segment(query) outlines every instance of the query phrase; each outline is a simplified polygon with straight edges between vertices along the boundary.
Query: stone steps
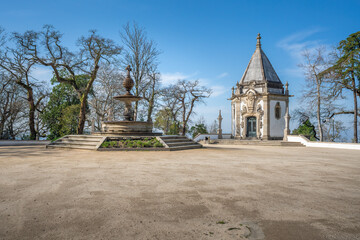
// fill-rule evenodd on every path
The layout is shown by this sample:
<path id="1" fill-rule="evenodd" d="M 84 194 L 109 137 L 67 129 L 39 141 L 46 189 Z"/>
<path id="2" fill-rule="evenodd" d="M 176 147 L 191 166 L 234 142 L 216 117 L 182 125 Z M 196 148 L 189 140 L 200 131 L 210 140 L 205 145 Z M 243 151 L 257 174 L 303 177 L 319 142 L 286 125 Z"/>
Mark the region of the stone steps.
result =
<path id="1" fill-rule="evenodd" d="M 97 149 L 104 140 L 106 138 L 103 136 L 83 135 L 68 135 L 51 143 L 46 146 L 48 148 L 59 148 L 78 149 L 97 150 Z"/>
<path id="2" fill-rule="evenodd" d="M 195 149 L 200 148 L 203 146 L 201 144 L 194 142 L 194 141 L 183 136 L 174 135 L 172 136 L 160 136 L 159 138 L 161 139 L 162 143 L 166 145 L 170 151 L 180 150 Z"/>
<path id="3" fill-rule="evenodd" d="M 93 146 L 84 146 L 71 144 L 67 145 L 63 144 L 64 145 L 60 144 L 55 144 L 57 145 L 47 145 L 47 148 L 56 148 L 54 149 L 58 148 L 73 149 L 77 149 L 92 150 L 96 150 L 97 148 Z"/>

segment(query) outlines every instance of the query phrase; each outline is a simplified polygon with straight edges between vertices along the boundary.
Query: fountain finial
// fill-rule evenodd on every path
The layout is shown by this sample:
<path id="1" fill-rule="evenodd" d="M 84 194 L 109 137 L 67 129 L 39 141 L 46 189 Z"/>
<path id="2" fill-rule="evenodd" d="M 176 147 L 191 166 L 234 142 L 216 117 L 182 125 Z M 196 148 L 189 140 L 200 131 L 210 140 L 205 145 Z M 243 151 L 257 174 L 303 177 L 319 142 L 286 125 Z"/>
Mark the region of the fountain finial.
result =
<path id="1" fill-rule="evenodd" d="M 130 71 L 132 71 L 131 67 L 129 66 L 131 65 L 128 65 L 125 70 L 127 70 L 127 75 L 123 83 L 123 85 L 127 92 L 126 91 L 126 95 L 133 95 L 130 92 L 133 86 L 134 86 L 134 82 L 130 75 Z"/>

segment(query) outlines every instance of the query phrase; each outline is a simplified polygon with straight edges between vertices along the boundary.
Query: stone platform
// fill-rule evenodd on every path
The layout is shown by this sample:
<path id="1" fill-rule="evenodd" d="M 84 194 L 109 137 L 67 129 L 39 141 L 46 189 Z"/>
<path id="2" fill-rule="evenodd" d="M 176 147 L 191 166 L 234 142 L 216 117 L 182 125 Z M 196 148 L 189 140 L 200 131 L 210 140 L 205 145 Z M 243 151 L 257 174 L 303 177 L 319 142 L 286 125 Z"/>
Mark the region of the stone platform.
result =
<path id="1" fill-rule="evenodd" d="M 113 134 L 109 135 L 68 135 L 61 138 L 47 145 L 46 148 L 51 148 L 74 149 L 97 150 L 107 150 L 105 149 L 100 149 L 101 144 L 109 137 L 132 137 L 136 138 L 143 137 L 155 137 L 165 146 L 161 150 L 166 151 L 183 150 L 199 148 L 203 146 L 184 136 L 172 135 L 162 136 L 148 135 L 136 136 Z M 124 149 L 121 148 L 117 149 L 112 149 L 112 151 L 133 151 L 131 150 L 141 151 L 142 149 L 132 149 L 128 148 Z M 160 149 L 151 149 L 143 149 L 149 151 L 154 150 L 158 150 Z"/>

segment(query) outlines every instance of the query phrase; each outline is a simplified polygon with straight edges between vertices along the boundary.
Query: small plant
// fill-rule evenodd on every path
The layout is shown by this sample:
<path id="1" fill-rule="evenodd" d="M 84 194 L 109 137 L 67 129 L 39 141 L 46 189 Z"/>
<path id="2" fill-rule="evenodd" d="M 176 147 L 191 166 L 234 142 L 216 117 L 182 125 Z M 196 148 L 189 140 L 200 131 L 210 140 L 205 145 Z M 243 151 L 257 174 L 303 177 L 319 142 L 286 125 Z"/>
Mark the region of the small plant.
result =
<path id="1" fill-rule="evenodd" d="M 237 230 L 241 230 L 241 228 L 233 227 L 229 228 L 228 227 L 228 231 Z"/>
<path id="2" fill-rule="evenodd" d="M 146 141 L 145 143 L 144 141 L 144 147 L 147 148 L 147 147 L 151 147 L 152 145 L 150 141 Z"/>
<path id="3" fill-rule="evenodd" d="M 112 148 L 118 145 L 117 142 L 118 141 L 113 141 L 109 142 L 109 143 Z"/>
<path id="4" fill-rule="evenodd" d="M 163 146 L 160 142 L 156 142 L 154 145 L 154 147 L 157 147 L 155 148 L 159 147 L 163 147 Z"/>
<path id="5" fill-rule="evenodd" d="M 226 222 L 224 221 L 220 221 L 216 222 L 216 224 L 226 224 Z"/>

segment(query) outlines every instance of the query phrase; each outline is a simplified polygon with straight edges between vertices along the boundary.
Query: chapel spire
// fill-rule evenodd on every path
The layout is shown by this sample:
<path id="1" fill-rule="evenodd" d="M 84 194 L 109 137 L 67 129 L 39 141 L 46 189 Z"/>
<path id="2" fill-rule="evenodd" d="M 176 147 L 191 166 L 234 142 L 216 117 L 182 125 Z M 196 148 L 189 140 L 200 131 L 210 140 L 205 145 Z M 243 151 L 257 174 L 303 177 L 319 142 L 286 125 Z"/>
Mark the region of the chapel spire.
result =
<path id="1" fill-rule="evenodd" d="M 257 42 L 255 51 L 253 54 L 245 71 L 240 82 L 240 85 L 249 83 L 253 81 L 260 82 L 269 82 L 281 84 L 281 82 L 279 78 L 267 57 L 261 47 L 261 37 L 260 33 L 258 33 L 257 38 Z M 282 84 L 281 87 L 282 89 Z"/>

